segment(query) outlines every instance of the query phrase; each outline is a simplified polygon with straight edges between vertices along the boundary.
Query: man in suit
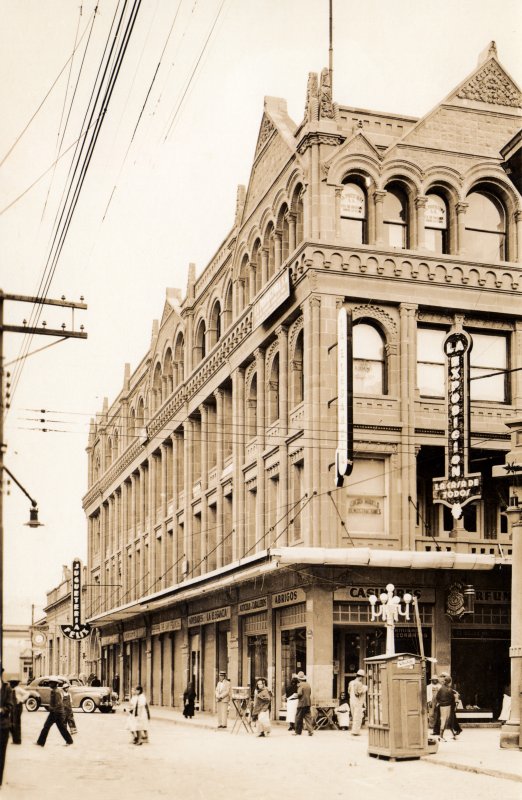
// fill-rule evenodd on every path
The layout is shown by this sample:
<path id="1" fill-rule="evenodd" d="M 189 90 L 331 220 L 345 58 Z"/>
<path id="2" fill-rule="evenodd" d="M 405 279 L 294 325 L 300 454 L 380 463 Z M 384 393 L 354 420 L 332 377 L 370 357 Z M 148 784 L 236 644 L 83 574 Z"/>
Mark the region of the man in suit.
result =
<path id="1" fill-rule="evenodd" d="M 44 748 L 50 728 L 51 728 L 55 723 L 67 746 L 73 744 L 73 740 L 67 728 L 65 720 L 65 712 L 61 690 L 58 687 L 58 681 L 51 681 L 50 679 L 49 684 L 51 688 L 49 707 L 49 713 L 36 744 Z"/>
<path id="2" fill-rule="evenodd" d="M 228 708 L 231 694 L 231 684 L 226 676 L 226 672 L 223 670 L 219 672 L 219 679 L 216 686 L 215 697 L 216 697 L 218 729 L 227 729 Z"/>
<path id="3" fill-rule="evenodd" d="M 297 693 L 298 695 L 298 701 L 295 725 L 295 735 L 302 735 L 303 725 L 306 727 L 309 736 L 313 736 L 313 723 L 311 715 L 311 687 L 307 680 L 306 675 L 301 671 L 296 675 L 299 682 Z"/>
<path id="4" fill-rule="evenodd" d="M 4 682 L 4 670 L 2 667 L 1 674 L 0 714 L 0 785 L 2 784 L 3 774 L 5 762 L 6 752 L 12 720 L 12 714 L 14 702 L 13 697 L 13 691 L 8 683 Z"/>

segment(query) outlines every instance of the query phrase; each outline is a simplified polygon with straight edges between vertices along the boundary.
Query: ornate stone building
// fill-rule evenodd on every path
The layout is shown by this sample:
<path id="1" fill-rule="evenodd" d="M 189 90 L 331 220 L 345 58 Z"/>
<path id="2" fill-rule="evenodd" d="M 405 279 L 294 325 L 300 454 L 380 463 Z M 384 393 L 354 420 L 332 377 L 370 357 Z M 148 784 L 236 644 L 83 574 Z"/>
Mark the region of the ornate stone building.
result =
<path id="1" fill-rule="evenodd" d="M 505 173 L 501 149 L 518 134 L 522 112 L 521 92 L 502 67 L 492 44 L 475 71 L 421 120 L 334 104 L 328 71 L 309 77 L 304 118 L 298 125 L 288 117 L 284 100 L 266 97 L 248 188 L 239 188 L 234 226 L 199 278 L 191 264 L 185 298 L 170 288 L 148 352 L 134 373 L 127 367 L 121 392 L 93 421 L 88 445 L 89 487 L 83 503 L 88 520 L 89 620 L 95 628 L 99 662 L 88 665 L 107 682 L 118 671 L 124 692 L 140 680 L 154 704 L 177 705 L 187 679 L 195 679 L 201 709 L 212 709 L 217 670 L 227 668 L 234 685 L 251 685 L 257 674 L 266 674 L 276 696 L 275 711 L 284 708 L 284 688 L 294 670 L 307 670 L 316 698 L 334 698 L 369 656 L 383 651 L 383 626 L 371 620 L 368 596 L 390 583 L 417 596 L 424 651 L 453 673 L 465 703 L 495 709 L 508 679 L 510 543 L 505 482 L 492 476 L 493 467 L 503 464 L 510 445 L 507 422 L 522 411 L 522 199 Z M 336 450 L 339 446 L 338 403 L 338 313 L 343 308 L 352 313 L 351 387 L 353 391 L 353 471 L 336 486 Z M 446 399 L 446 337 L 451 330 L 472 344 L 469 382 L 460 387 L 471 405 L 469 430 L 463 405 L 458 457 L 466 458 L 464 482 L 433 481 L 456 474 L 451 435 L 452 407 Z M 397 649 L 418 652 L 421 646 L 414 621 L 403 621 L 396 630 Z M 463 500 L 456 514 L 454 492 Z"/>

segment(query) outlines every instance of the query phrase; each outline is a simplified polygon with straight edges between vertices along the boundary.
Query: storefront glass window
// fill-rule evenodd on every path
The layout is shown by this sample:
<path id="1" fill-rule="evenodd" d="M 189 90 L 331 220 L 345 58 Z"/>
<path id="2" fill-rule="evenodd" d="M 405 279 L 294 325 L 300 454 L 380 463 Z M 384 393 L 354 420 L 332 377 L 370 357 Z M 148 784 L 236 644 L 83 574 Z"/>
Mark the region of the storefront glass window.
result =
<path id="1" fill-rule="evenodd" d="M 285 687 L 290 683 L 292 675 L 300 671 L 306 672 L 306 627 L 281 631 L 281 686 Z"/>
<path id="2" fill-rule="evenodd" d="M 255 636 L 247 636 L 247 643 L 248 671 L 249 682 L 252 692 L 255 687 L 255 682 L 257 677 L 266 677 L 268 664 L 267 656 L 268 638 L 266 634 Z"/>

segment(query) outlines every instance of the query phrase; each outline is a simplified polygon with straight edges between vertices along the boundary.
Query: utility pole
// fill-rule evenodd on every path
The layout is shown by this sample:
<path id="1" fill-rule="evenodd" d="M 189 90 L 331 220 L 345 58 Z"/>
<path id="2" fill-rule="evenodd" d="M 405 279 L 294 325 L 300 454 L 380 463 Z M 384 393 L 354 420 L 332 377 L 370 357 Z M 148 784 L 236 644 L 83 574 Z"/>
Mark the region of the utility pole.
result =
<path id="1" fill-rule="evenodd" d="M 77 303 L 68 301 L 63 297 L 59 300 L 5 293 L 0 289 L 0 629 L 0 665 L 3 665 L 3 655 L 4 571 L 3 544 L 4 536 L 3 513 L 3 473 L 8 470 L 4 465 L 4 455 L 6 448 L 6 444 L 4 440 L 4 420 L 5 410 L 10 406 L 4 402 L 4 367 L 3 338 L 4 332 L 51 336 L 64 339 L 73 338 L 86 339 L 88 334 L 83 331 L 83 324 L 78 332 L 74 330 L 74 310 L 87 310 L 87 305 L 82 302 Z M 4 301 L 10 301 L 28 303 L 40 306 L 56 306 L 71 309 L 73 315 L 71 329 L 67 329 L 65 325 L 58 329 L 46 328 L 45 323 L 41 326 L 11 325 L 4 324 Z M 28 493 L 16 478 L 9 472 L 11 476 L 26 495 L 30 497 Z M 35 502 L 32 500 L 34 516 Z"/>

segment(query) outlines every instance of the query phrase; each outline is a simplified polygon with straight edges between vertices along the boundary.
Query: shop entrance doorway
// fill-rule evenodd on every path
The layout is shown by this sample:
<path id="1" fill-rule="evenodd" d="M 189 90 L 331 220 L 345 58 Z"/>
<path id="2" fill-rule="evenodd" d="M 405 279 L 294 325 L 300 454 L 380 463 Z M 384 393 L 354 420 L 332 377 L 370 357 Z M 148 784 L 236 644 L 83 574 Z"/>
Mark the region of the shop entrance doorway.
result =
<path id="1" fill-rule="evenodd" d="M 253 693 L 255 686 L 255 681 L 256 677 L 267 677 L 268 665 L 268 638 L 266 634 L 253 636 L 249 635 L 247 638 L 247 674 L 251 691 Z"/>
<path id="2" fill-rule="evenodd" d="M 200 701 L 202 690 L 201 650 L 200 647 L 200 633 L 190 635 L 190 657 L 189 666 L 190 674 L 189 678 L 192 682 L 196 693 L 196 699 L 195 706 L 199 711 L 200 705 Z"/>
<path id="3" fill-rule="evenodd" d="M 451 646 L 451 668 L 454 688 L 460 693 L 462 702 L 464 707 L 469 706 L 492 710 L 494 718 L 498 718 L 502 703 L 503 694 L 510 681 L 509 639 L 486 639 L 478 636 L 475 638 L 453 638 Z"/>

